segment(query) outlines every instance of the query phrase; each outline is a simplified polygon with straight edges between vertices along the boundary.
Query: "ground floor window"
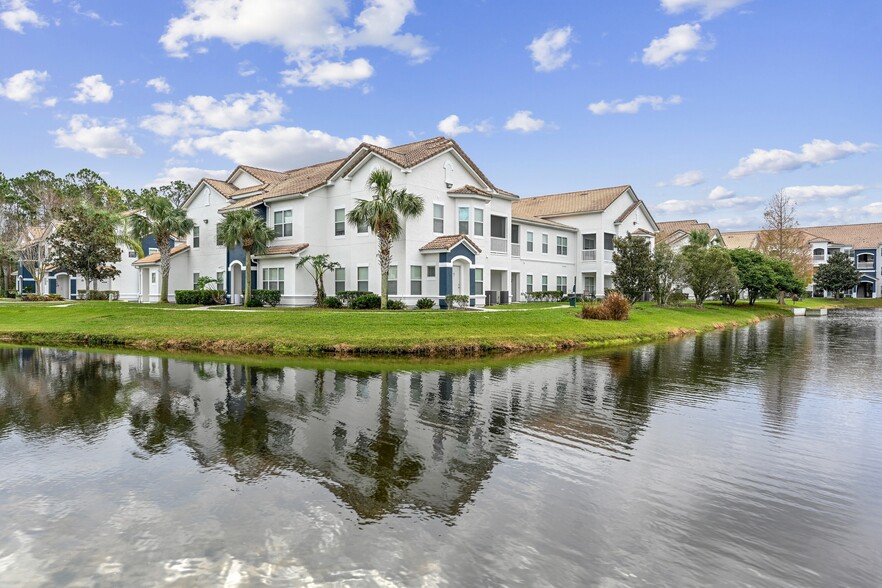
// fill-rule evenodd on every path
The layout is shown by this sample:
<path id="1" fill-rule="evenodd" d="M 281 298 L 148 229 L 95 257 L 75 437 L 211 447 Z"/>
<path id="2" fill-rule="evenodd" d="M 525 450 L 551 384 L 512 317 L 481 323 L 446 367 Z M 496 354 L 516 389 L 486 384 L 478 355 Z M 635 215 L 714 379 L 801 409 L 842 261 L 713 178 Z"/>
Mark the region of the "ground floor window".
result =
<path id="1" fill-rule="evenodd" d="M 397 266 L 390 266 L 388 274 L 388 288 L 387 293 L 390 295 L 398 295 L 397 283 L 398 285 L 397 274 Z"/>
<path id="2" fill-rule="evenodd" d="M 267 290 L 276 290 L 284 294 L 284 268 L 263 268 L 263 288 Z"/>
<path id="3" fill-rule="evenodd" d="M 584 276 L 583 281 L 583 289 L 585 294 L 592 295 L 596 295 L 596 291 L 595 276 Z"/>
<path id="4" fill-rule="evenodd" d="M 200 277 L 200 273 L 198 272 L 194 272 L 193 275 L 193 288 L 194 290 L 198 289 L 198 284 Z"/>
<path id="5" fill-rule="evenodd" d="M 338 295 L 346 290 L 345 277 L 345 268 L 336 268 L 334 273 L 335 287 L 335 294 Z"/>
<path id="6" fill-rule="evenodd" d="M 541 287 L 542 291 L 547 291 L 548 289 L 548 276 L 546 275 L 542 275 L 541 278 Z"/>
<path id="7" fill-rule="evenodd" d="M 368 292 L 368 274 L 369 267 L 359 267 L 357 270 L 357 290 L 360 292 Z"/>
<path id="8" fill-rule="evenodd" d="M 567 291 L 567 276 L 557 276 L 556 289 L 563 292 Z"/>
<path id="9" fill-rule="evenodd" d="M 216 278 L 217 282 L 216 289 L 220 290 L 224 290 L 225 282 L 225 272 L 221 271 L 216 273 Z"/>
<path id="10" fill-rule="evenodd" d="M 484 288 L 483 268 L 475 268 L 474 272 L 475 278 L 475 294 L 483 294 Z"/>
<path id="11" fill-rule="evenodd" d="M 528 294 L 533 292 L 533 275 L 529 274 L 526 277 L 526 291 Z"/>
<path id="12" fill-rule="evenodd" d="M 429 265 L 426 269 L 426 275 L 427 279 L 435 279 L 436 277 L 436 267 L 438 266 L 433 265 Z"/>
<path id="13" fill-rule="evenodd" d="M 411 266 L 410 289 L 410 295 L 422 295 L 422 266 L 418 266 L 414 265 L 416 266 Z"/>

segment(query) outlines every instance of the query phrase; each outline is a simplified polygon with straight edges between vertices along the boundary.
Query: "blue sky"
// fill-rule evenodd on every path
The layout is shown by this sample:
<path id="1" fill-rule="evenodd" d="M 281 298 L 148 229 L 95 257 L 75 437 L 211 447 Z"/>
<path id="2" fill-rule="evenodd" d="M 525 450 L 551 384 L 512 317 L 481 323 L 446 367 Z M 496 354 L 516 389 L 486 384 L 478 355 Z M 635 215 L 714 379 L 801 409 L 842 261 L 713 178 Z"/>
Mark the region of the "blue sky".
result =
<path id="1" fill-rule="evenodd" d="M 162 0 L 146 2 L 99 0 L 0 0 L 0 120 L 4 136 L 0 168 L 8 177 L 44 167 L 61 174 L 89 166 L 114 184 L 136 188 L 170 179 L 225 175 L 237 162 L 283 170 L 343 156 L 366 137 L 382 144 L 398 144 L 442 134 L 453 136 L 498 186 L 526 196 L 630 183 L 660 221 L 694 217 L 727 229 L 758 227 L 763 204 L 783 188 L 797 201 L 802 225 L 882 221 L 882 17 L 880 0 L 666 0 L 529 2 L 517 0 Z"/>

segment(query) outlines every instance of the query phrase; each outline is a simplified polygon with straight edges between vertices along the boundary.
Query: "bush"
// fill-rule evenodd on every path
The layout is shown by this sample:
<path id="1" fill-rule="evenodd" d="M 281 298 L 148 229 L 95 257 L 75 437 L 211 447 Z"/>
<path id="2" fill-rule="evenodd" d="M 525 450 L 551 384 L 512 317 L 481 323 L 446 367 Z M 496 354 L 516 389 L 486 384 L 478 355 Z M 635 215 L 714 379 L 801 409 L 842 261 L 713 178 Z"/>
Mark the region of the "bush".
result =
<path id="1" fill-rule="evenodd" d="M 464 309 L 469 306 L 470 301 L 470 297 L 467 295 L 446 295 L 445 299 L 449 308 L 455 308 Z"/>
<path id="2" fill-rule="evenodd" d="M 356 299 L 365 294 L 370 294 L 370 292 L 348 291 L 339 292 L 336 297 L 340 300 L 343 305 L 347 307 L 351 307 L 351 303 Z"/>
<path id="3" fill-rule="evenodd" d="M 391 300 L 387 300 L 387 310 L 402 310 L 406 309 L 405 303 L 399 300 L 395 300 L 389 299 Z"/>
<path id="4" fill-rule="evenodd" d="M 416 308 L 424 310 L 433 309 L 435 302 L 432 298 L 420 298 L 416 304 Z"/>
<path id="5" fill-rule="evenodd" d="M 361 310 L 379 309 L 381 305 L 381 297 L 372 293 L 365 293 L 351 301 L 350 307 L 354 309 Z"/>
<path id="6" fill-rule="evenodd" d="M 593 305 L 589 304 L 583 304 L 581 312 L 581 318 L 585 319 L 602 320 L 613 320 L 618 321 L 627 320 L 629 316 L 630 304 L 628 300 L 620 293 L 616 291 L 610 291 L 602 303 Z"/>
<path id="7" fill-rule="evenodd" d="M 5 292 L 5 296 L 8 298 L 16 298 L 17 296 L 17 292 L 14 290 L 9 290 Z"/>
<path id="8" fill-rule="evenodd" d="M 547 290 L 543 291 L 535 291 L 524 294 L 529 302 L 551 302 L 564 301 L 566 298 L 566 292 L 559 290 Z"/>
<path id="9" fill-rule="evenodd" d="M 24 294 L 21 299 L 26 302 L 50 302 L 63 301 L 64 299 L 62 296 L 55 294 L 38 295 L 34 294 Z"/>
<path id="10" fill-rule="evenodd" d="M 109 300 L 114 301 L 119 300 L 119 291 L 106 290 L 102 291 L 98 290 L 77 290 L 77 298 L 83 300 L 94 300 L 105 301 Z"/>
<path id="11" fill-rule="evenodd" d="M 339 309 L 343 307 L 343 303 L 339 298 L 334 296 L 331 296 L 324 299 L 326 300 L 324 302 L 326 308 L 335 309 Z"/>
<path id="12" fill-rule="evenodd" d="M 273 307 L 277 306 L 281 299 L 281 292 L 277 290 L 270 290 L 256 289 L 251 291 L 251 301 L 255 301 L 259 302 L 259 306 L 266 304 L 268 304 Z M 248 305 L 251 306 L 258 306 L 256 305 Z"/>
<path id="13" fill-rule="evenodd" d="M 214 292 L 210 290 L 175 290 L 175 303 L 185 305 L 187 304 L 200 305 L 205 306 L 215 304 Z"/>
<path id="14" fill-rule="evenodd" d="M 252 295 L 244 306 L 251 308 L 263 308 L 263 301 L 258 298 L 259 297 L 254 297 L 252 292 Z"/>

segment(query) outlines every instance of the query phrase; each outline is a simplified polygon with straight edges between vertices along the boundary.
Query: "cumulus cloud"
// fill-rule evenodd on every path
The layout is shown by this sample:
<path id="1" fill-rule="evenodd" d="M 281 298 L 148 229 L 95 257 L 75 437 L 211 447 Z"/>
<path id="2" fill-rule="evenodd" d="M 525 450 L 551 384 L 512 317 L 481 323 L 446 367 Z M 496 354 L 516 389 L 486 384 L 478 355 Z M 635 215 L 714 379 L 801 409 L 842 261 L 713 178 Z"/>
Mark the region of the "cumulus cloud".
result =
<path id="1" fill-rule="evenodd" d="M 453 137 L 462 134 L 475 132 L 486 133 L 493 129 L 489 121 L 484 121 L 471 125 L 467 125 L 462 123 L 458 115 L 452 114 L 438 122 L 437 129 L 446 136 Z"/>
<path id="2" fill-rule="evenodd" d="M 230 94 L 219 100 L 211 96 L 190 96 L 178 103 L 166 102 L 152 105 L 158 114 L 146 117 L 140 123 L 140 127 L 165 137 L 176 137 L 210 133 L 214 130 L 230 130 L 271 123 L 281 120 L 285 105 L 281 98 L 271 93 L 262 91 L 252 94 Z"/>
<path id="3" fill-rule="evenodd" d="M 658 111 L 663 110 L 668 106 L 682 104 L 682 98 L 678 95 L 674 95 L 666 99 L 660 96 L 650 96 L 640 95 L 629 101 L 618 100 L 608 101 L 603 100 L 589 105 L 587 109 L 596 115 L 617 114 L 635 114 L 639 112 L 642 106 L 647 105 L 653 110 Z"/>
<path id="4" fill-rule="evenodd" d="M 702 213 L 717 210 L 738 208 L 755 205 L 763 201 L 758 197 L 739 197 L 732 191 L 722 186 L 717 186 L 710 191 L 706 199 L 682 200 L 673 199 L 665 201 L 658 205 L 657 209 L 665 213 Z"/>
<path id="5" fill-rule="evenodd" d="M 224 157 L 234 162 L 276 169 L 289 169 L 334 159 L 347 155 L 361 143 L 366 142 L 385 147 L 391 146 L 389 139 L 383 136 L 371 136 L 340 138 L 318 130 L 308 130 L 298 127 L 275 126 L 269 129 L 233 130 L 210 136 L 182 139 L 173 146 L 173 150 L 181 154 L 190 156 L 200 152 L 207 152 Z"/>
<path id="6" fill-rule="evenodd" d="M 862 212 L 876 216 L 882 216 L 882 202 L 874 202 L 860 208 Z"/>
<path id="7" fill-rule="evenodd" d="M 79 103 L 87 103 L 91 102 L 98 103 L 106 103 L 110 102 L 113 96 L 113 90 L 111 86 L 103 81 L 103 75 L 98 74 L 84 77 L 81 80 L 76 86 L 77 91 L 72 101 Z"/>
<path id="8" fill-rule="evenodd" d="M 110 156 L 125 156 L 140 157 L 144 152 L 135 142 L 133 138 L 125 134 L 126 122 L 120 119 L 113 120 L 106 124 L 102 124 L 99 120 L 83 115 L 75 115 L 70 118 L 67 129 L 59 129 L 53 132 L 56 147 L 89 153 L 100 158 L 106 158 Z"/>
<path id="9" fill-rule="evenodd" d="M 702 36 L 700 23 L 685 24 L 669 28 L 667 35 L 663 37 L 654 39 L 643 51 L 642 63 L 646 64 L 663 68 L 686 61 L 692 52 L 711 49 L 714 44 L 714 40 Z"/>
<path id="10" fill-rule="evenodd" d="M 719 185 L 712 189 L 707 198 L 712 201 L 727 200 L 732 198 L 735 196 L 735 192 L 726 188 Z"/>
<path id="11" fill-rule="evenodd" d="M 751 0 L 661 0 L 661 7 L 669 14 L 678 14 L 692 10 L 698 11 L 705 20 L 714 18 L 730 10 L 746 3 Z"/>
<path id="12" fill-rule="evenodd" d="M 43 84 L 49 77 L 48 72 L 44 71 L 30 70 L 24 70 L 0 82 L 0 96 L 16 102 L 29 102 L 39 93 L 43 90 Z"/>
<path id="13" fill-rule="evenodd" d="M 536 132 L 546 127 L 546 121 L 533 117 L 532 112 L 527 110 L 517 111 L 517 112 L 506 121 L 505 126 L 505 130 L 516 131 L 526 133 Z"/>
<path id="14" fill-rule="evenodd" d="M 700 170 L 691 170 L 674 176 L 672 180 L 665 182 L 656 183 L 658 187 L 672 186 L 679 187 L 690 187 L 701 184 L 705 181 L 705 176 Z"/>
<path id="15" fill-rule="evenodd" d="M 56 97 L 50 97 L 43 100 L 43 105 L 47 107 L 51 108 L 56 106 L 58 102 L 58 98 Z"/>
<path id="16" fill-rule="evenodd" d="M 852 155 L 866 153 L 876 146 L 870 143 L 857 144 L 850 142 L 835 143 L 829 140 L 822 140 L 816 139 L 809 143 L 803 144 L 799 152 L 782 149 L 754 149 L 750 155 L 740 159 L 738 166 L 729 171 L 728 178 L 738 178 L 757 173 L 774 173 L 793 170 L 808 166 L 819 166 L 825 163 L 836 161 Z"/>
<path id="17" fill-rule="evenodd" d="M 533 39 L 527 47 L 531 55 L 536 71 L 547 72 L 557 70 L 564 66 L 571 57 L 569 46 L 572 40 L 572 27 L 566 27 L 550 29 L 540 36 Z"/>
<path id="18" fill-rule="evenodd" d="M 326 89 L 334 86 L 347 88 L 368 79 L 373 75 L 374 69 L 367 59 L 359 58 L 349 62 L 341 62 L 323 61 L 319 63 L 304 63 L 299 68 L 292 70 L 286 70 L 282 72 L 282 84 L 289 86 L 306 86 Z"/>
<path id="19" fill-rule="evenodd" d="M 861 185 L 809 185 L 805 186 L 791 186 L 783 189 L 782 192 L 794 200 L 800 202 L 811 200 L 827 199 L 834 198 L 848 198 L 859 195 L 864 191 L 865 187 Z"/>
<path id="20" fill-rule="evenodd" d="M 203 178 L 226 178 L 229 174 L 229 170 L 217 169 L 207 169 L 196 167 L 166 167 L 145 187 L 158 187 L 171 184 L 173 182 L 179 180 L 189 184 L 195 186 L 197 182 Z"/>
<path id="21" fill-rule="evenodd" d="M 157 93 L 168 94 L 171 92 L 171 87 L 167 81 L 164 77 L 159 77 L 148 80 L 146 83 L 146 87 L 154 89 Z"/>
<path id="22" fill-rule="evenodd" d="M 48 26 L 47 22 L 44 18 L 31 8 L 26 0 L 6 0 L 0 3 L 0 22 L 6 29 L 20 33 L 24 33 L 24 25 L 30 25 L 38 28 Z"/>

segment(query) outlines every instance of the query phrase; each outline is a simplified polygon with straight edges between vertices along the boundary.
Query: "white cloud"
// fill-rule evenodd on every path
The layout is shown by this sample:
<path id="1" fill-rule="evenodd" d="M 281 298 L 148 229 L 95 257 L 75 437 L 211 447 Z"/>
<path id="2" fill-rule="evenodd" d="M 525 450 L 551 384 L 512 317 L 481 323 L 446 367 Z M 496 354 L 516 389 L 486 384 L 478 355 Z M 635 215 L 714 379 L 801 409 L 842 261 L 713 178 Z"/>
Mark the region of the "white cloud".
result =
<path id="1" fill-rule="evenodd" d="M 665 213 L 701 213 L 716 210 L 729 209 L 756 205 L 763 200 L 758 197 L 737 197 L 734 192 L 718 185 L 711 191 L 706 199 L 686 200 L 679 200 L 675 199 L 664 201 L 655 208 Z"/>
<path id="2" fill-rule="evenodd" d="M 168 185 L 177 180 L 183 181 L 193 186 L 203 178 L 226 178 L 229 174 L 229 170 L 215 169 L 207 169 L 195 167 L 167 167 L 161 173 L 145 187 L 158 187 Z"/>
<path id="3" fill-rule="evenodd" d="M 358 58 L 350 62 L 340 62 L 324 61 L 317 63 L 302 63 L 298 69 L 282 71 L 283 85 L 316 87 L 322 89 L 326 89 L 334 86 L 347 88 L 370 78 L 373 74 L 374 70 L 368 60 L 363 58 Z"/>
<path id="4" fill-rule="evenodd" d="M 712 189 L 707 198 L 712 201 L 726 200 L 731 199 L 735 196 L 735 192 L 726 188 L 719 185 Z"/>
<path id="5" fill-rule="evenodd" d="M 531 111 L 522 110 L 517 112 L 505 122 L 505 130 L 529 133 L 541 130 L 546 126 L 546 122 L 542 119 L 534 118 Z"/>
<path id="6" fill-rule="evenodd" d="M 865 187 L 861 185 L 808 185 L 806 186 L 792 186 L 784 188 L 782 192 L 796 201 L 801 202 L 811 200 L 835 198 L 847 198 L 859 195 L 864 191 Z"/>
<path id="7" fill-rule="evenodd" d="M 540 36 L 533 39 L 527 47 L 534 62 L 535 71 L 546 72 L 557 70 L 564 66 L 571 57 L 571 53 L 568 47 L 572 39 L 572 27 L 568 26 L 563 28 L 550 29 Z"/>
<path id="8" fill-rule="evenodd" d="M 4 80 L 0 85 L 0 96 L 16 102 L 27 102 L 33 99 L 37 94 L 43 90 L 43 84 L 49 77 L 48 72 L 44 71 L 28 70 L 24 70 Z"/>
<path id="9" fill-rule="evenodd" d="M 50 97 L 43 100 L 43 105 L 47 107 L 51 108 L 56 106 L 58 102 L 58 98 L 56 97 Z"/>
<path id="10" fill-rule="evenodd" d="M 113 96 L 113 90 L 111 86 L 103 81 L 103 76 L 99 74 L 94 75 L 83 77 L 76 87 L 77 91 L 72 101 L 79 103 L 86 103 L 90 102 L 101 103 L 109 103 Z"/>
<path id="11" fill-rule="evenodd" d="M 257 73 L 258 69 L 249 60 L 245 60 L 238 63 L 238 74 L 243 77 L 249 77 Z"/>
<path id="12" fill-rule="evenodd" d="M 0 4 L 2 11 L 0 11 L 0 22 L 6 28 L 15 32 L 24 33 L 24 25 L 30 25 L 38 28 L 48 26 L 47 21 L 40 15 L 30 8 L 26 0 L 6 0 Z"/>
<path id="13" fill-rule="evenodd" d="M 816 166 L 842 159 L 855 154 L 865 153 L 876 146 L 870 143 L 856 144 L 851 142 L 833 143 L 832 141 L 815 139 L 810 143 L 803 144 L 799 153 L 783 149 L 774 149 L 770 150 L 756 149 L 749 155 L 740 159 L 738 166 L 729 171 L 728 178 L 738 178 L 757 173 L 775 173 L 792 170 L 807 166 Z"/>
<path id="14" fill-rule="evenodd" d="M 132 137 L 124 134 L 127 123 L 123 120 L 113 120 L 104 126 L 99 120 L 83 115 L 73 115 L 69 121 L 67 129 L 59 129 L 53 132 L 56 147 L 89 153 L 100 158 L 106 158 L 110 156 L 127 156 L 140 157 L 144 152 L 134 141 Z"/>
<path id="15" fill-rule="evenodd" d="M 276 126 L 266 130 L 254 129 L 244 131 L 238 130 L 226 131 L 217 135 L 195 138 L 183 139 L 174 145 L 173 150 L 184 155 L 192 155 L 200 151 L 206 151 L 226 158 L 234 162 L 276 169 L 290 169 L 323 161 L 332 160 L 346 155 L 356 148 L 362 141 L 386 147 L 392 145 L 388 138 L 381 136 L 373 137 L 369 136 L 344 138 L 333 136 L 325 132 L 294 127 Z"/>
<path id="16" fill-rule="evenodd" d="M 208 133 L 212 130 L 230 130 L 271 123 L 281 120 L 285 105 L 281 98 L 271 93 L 262 91 L 252 94 L 230 94 L 219 100 L 210 96 L 191 96 L 177 104 L 170 102 L 153 104 L 153 108 L 159 113 L 143 119 L 139 126 L 162 136 L 169 137 Z"/>
<path id="17" fill-rule="evenodd" d="M 472 132 L 474 128 L 460 123 L 459 115 L 452 114 L 438 122 L 437 129 L 443 134 L 450 137 L 454 137 L 458 135 Z"/>
<path id="18" fill-rule="evenodd" d="M 658 187 L 672 186 L 681 187 L 690 187 L 701 184 L 705 181 L 705 176 L 700 170 L 691 170 L 674 176 L 674 178 L 668 182 L 661 182 L 657 183 Z"/>
<path id="19" fill-rule="evenodd" d="M 861 211 L 871 215 L 878 216 L 882 215 L 882 202 L 874 202 L 860 208 Z"/>
<path id="20" fill-rule="evenodd" d="M 653 39 L 648 47 L 643 50 L 642 62 L 646 65 L 651 65 L 659 67 L 666 67 L 684 62 L 688 58 L 688 54 L 695 51 L 712 49 L 714 43 L 712 39 L 701 37 L 701 24 L 685 24 L 669 28 L 668 32 L 665 37 Z"/>
<path id="21" fill-rule="evenodd" d="M 751 0 L 661 0 L 661 6 L 668 14 L 679 14 L 689 10 L 695 10 L 699 11 L 704 19 L 708 20 L 716 17 L 727 11 L 744 4 Z"/>
<path id="22" fill-rule="evenodd" d="M 171 92 L 171 87 L 167 81 L 164 77 L 159 77 L 148 80 L 146 83 L 146 86 L 154 89 L 157 93 L 168 94 Z"/>
<path id="23" fill-rule="evenodd" d="M 682 98 L 678 95 L 674 95 L 666 99 L 660 96 L 650 96 L 640 95 L 629 101 L 615 100 L 608 102 L 604 100 L 595 103 L 589 104 L 588 108 L 594 115 L 619 114 L 634 114 L 638 113 L 643 105 L 647 105 L 653 110 L 659 111 L 664 109 L 668 106 L 682 104 Z"/>

